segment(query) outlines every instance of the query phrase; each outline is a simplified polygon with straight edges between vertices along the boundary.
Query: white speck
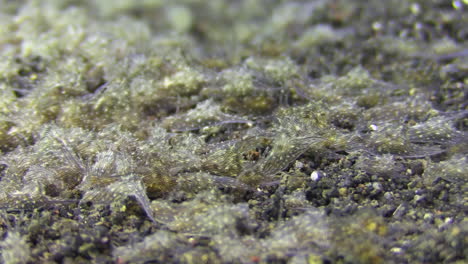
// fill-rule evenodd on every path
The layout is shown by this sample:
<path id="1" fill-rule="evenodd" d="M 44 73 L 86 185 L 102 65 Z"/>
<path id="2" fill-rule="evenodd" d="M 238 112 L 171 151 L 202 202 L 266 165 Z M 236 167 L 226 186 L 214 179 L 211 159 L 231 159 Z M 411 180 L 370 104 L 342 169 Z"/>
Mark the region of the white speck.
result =
<path id="1" fill-rule="evenodd" d="M 392 200 L 393 198 L 393 194 L 391 192 L 387 192 L 384 194 L 384 198 L 387 200 Z"/>
<path id="2" fill-rule="evenodd" d="M 374 182 L 372 185 L 372 187 L 376 190 L 382 190 L 382 188 L 383 188 L 381 184 L 377 182 Z"/>
<path id="3" fill-rule="evenodd" d="M 378 126 L 374 124 L 372 124 L 368 127 L 373 131 L 377 131 L 378 130 Z"/>
<path id="4" fill-rule="evenodd" d="M 390 251 L 393 253 L 398 254 L 404 253 L 403 252 L 403 250 L 401 248 L 395 247 L 393 249 L 392 247 Z"/>
<path id="5" fill-rule="evenodd" d="M 452 5 L 454 9 L 458 9 L 462 8 L 462 4 L 461 1 L 455 0 L 457 1 L 453 1 L 452 4 Z M 466 5 L 467 3 L 468 5 L 468 1 L 464 1 Z"/>
<path id="6" fill-rule="evenodd" d="M 321 177 L 320 173 L 317 171 L 313 171 L 311 174 L 311 179 L 314 181 L 318 181 Z"/>
<path id="7" fill-rule="evenodd" d="M 445 229 L 453 223 L 453 218 L 448 217 L 446 218 L 445 218 L 444 222 L 438 226 L 438 229 Z"/>
<path id="8" fill-rule="evenodd" d="M 419 4 L 415 3 L 413 3 L 410 7 L 411 12 L 415 15 L 418 15 L 420 13 L 421 9 Z"/>
<path id="9" fill-rule="evenodd" d="M 420 30 L 424 29 L 423 28 L 423 24 L 418 22 L 419 23 L 415 23 L 414 28 L 419 31 Z"/>
<path id="10" fill-rule="evenodd" d="M 304 168 L 305 165 L 301 162 L 300 161 L 296 161 L 295 164 L 296 169 L 300 169 Z"/>
<path id="11" fill-rule="evenodd" d="M 382 23 L 381 23 L 377 21 L 372 23 L 372 28 L 374 31 L 378 31 L 382 30 L 383 26 Z"/>

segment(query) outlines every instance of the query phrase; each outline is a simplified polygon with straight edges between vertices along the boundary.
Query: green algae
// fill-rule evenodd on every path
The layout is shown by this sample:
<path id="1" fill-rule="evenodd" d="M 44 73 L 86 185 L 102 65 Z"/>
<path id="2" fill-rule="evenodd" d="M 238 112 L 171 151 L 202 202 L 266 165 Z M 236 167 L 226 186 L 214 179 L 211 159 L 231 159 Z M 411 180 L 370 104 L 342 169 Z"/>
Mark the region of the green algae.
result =
<path id="1" fill-rule="evenodd" d="M 431 262 L 460 263 L 466 260 L 466 223 L 463 211 L 466 201 L 466 53 L 466 1 L 258 1 L 145 0 L 139 1 L 0 1 L 0 234 L 1 261 L 5 263 L 151 263 L 427 263 Z"/>

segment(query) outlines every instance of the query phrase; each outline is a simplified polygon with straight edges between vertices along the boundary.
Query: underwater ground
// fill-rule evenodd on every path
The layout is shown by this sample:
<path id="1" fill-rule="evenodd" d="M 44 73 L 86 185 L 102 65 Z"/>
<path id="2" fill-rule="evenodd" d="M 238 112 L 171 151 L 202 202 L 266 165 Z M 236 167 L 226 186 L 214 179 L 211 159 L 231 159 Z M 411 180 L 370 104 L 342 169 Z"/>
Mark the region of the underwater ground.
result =
<path id="1" fill-rule="evenodd" d="M 466 263 L 468 254 L 467 185 L 468 119 L 468 0 L 363 1 L 335 0 L 295 1 L 273 0 L 94 0 L 0 0 L 0 263 L 292 263 Z"/>

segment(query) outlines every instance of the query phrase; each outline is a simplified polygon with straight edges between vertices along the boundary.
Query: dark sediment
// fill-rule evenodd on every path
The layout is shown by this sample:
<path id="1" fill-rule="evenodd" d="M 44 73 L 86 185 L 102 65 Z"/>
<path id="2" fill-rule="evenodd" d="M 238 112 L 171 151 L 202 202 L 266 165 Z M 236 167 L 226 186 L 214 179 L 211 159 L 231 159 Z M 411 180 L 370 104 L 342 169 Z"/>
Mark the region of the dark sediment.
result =
<path id="1" fill-rule="evenodd" d="M 240 0 L 236 1 L 167 0 L 123 1 L 0 1 L 0 243 L 1 263 L 418 263 L 465 263 L 467 254 L 467 169 L 468 1 L 402 1 L 321 1 Z"/>

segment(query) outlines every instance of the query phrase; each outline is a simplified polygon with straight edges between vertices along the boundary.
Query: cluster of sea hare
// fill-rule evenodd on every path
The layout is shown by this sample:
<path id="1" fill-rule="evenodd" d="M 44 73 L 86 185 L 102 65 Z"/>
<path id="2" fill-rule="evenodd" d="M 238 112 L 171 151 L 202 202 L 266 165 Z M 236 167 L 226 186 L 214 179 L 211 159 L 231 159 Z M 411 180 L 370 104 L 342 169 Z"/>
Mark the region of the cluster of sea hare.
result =
<path id="1" fill-rule="evenodd" d="M 0 254 L 2 263 L 454 263 L 466 262 L 468 225 L 466 218 L 467 165 L 468 2 L 459 0 L 372 1 L 324 0 L 307 1 L 255 0 L 175 0 L 105 1 L 79 0 L 16 1 L 0 0 Z"/>

